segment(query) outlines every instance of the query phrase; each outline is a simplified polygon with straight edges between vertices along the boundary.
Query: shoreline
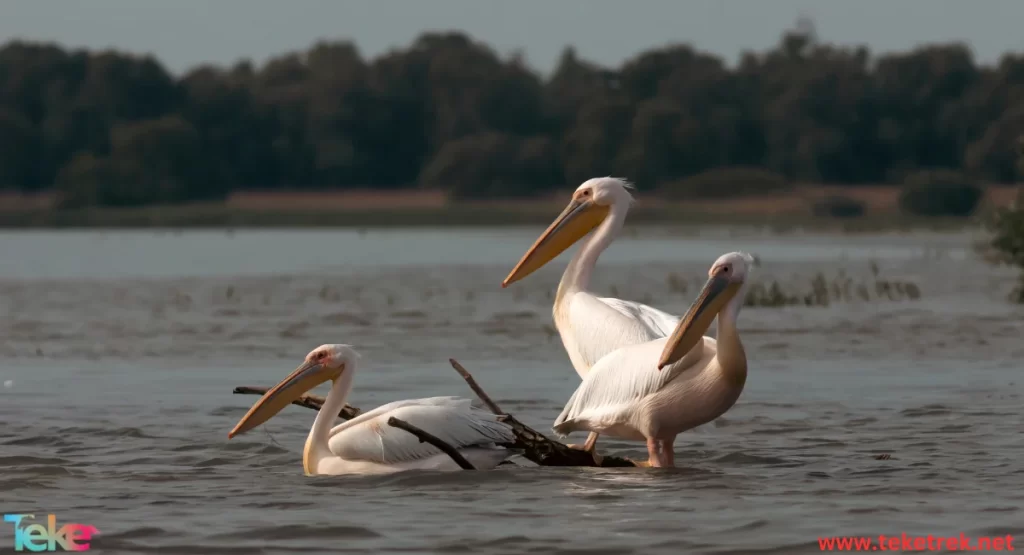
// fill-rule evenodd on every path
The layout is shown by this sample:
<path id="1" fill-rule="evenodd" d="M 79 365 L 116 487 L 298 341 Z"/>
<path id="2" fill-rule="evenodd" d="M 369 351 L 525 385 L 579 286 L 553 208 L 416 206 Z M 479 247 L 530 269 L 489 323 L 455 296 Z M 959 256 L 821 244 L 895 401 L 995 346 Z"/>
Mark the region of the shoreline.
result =
<path id="1" fill-rule="evenodd" d="M 111 210 L 39 211 L 0 212 L 0 230 L 150 229 L 351 229 L 426 228 L 466 228 L 532 226 L 547 227 L 560 211 L 539 211 L 453 206 L 439 209 L 371 210 L 349 211 L 326 210 L 316 211 L 253 211 L 222 208 L 167 207 Z M 698 227 L 766 227 L 778 231 L 805 229 L 820 231 L 861 232 L 929 230 L 944 231 L 978 228 L 982 225 L 983 213 L 968 218 L 920 217 L 891 214 L 868 215 L 856 218 L 838 218 L 799 214 L 744 214 L 726 215 L 674 209 L 638 209 L 629 212 L 629 226 L 651 226 L 681 228 Z"/>
<path id="2" fill-rule="evenodd" d="M 53 209 L 51 196 L 0 195 L 0 230 L 59 229 L 164 229 L 187 228 L 244 229 L 249 228 L 380 228 L 548 226 L 562 210 L 569 195 L 564 194 L 532 199 L 464 201 L 451 201 L 436 191 L 391 191 L 299 192 L 242 192 L 231 195 L 225 202 L 120 208 Z M 816 185 L 781 194 L 709 200 L 671 201 L 640 193 L 628 217 L 629 225 L 674 227 L 729 226 L 769 227 L 777 231 L 805 229 L 851 232 L 966 229 L 979 227 L 992 208 L 1009 204 L 1017 196 L 1018 187 L 991 187 L 973 216 L 966 218 L 908 216 L 898 210 L 898 186 L 847 188 Z M 864 203 L 867 212 L 860 217 L 843 218 L 814 214 L 814 202 L 836 193 Z"/>

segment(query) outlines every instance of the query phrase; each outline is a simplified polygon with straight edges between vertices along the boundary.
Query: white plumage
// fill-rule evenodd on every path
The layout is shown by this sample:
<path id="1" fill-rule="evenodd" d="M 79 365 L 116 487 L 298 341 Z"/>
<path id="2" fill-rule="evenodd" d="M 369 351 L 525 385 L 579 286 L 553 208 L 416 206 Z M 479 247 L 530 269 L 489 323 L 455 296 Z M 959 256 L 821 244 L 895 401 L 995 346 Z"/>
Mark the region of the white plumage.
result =
<path id="1" fill-rule="evenodd" d="M 642 303 L 609 297 L 599 297 L 588 290 L 590 279 L 601 253 L 610 246 L 621 229 L 633 200 L 628 181 L 618 178 L 605 177 L 589 179 L 577 188 L 569 205 L 526 253 L 504 281 L 503 287 L 525 278 L 593 231 L 568 264 L 560 281 L 553 309 L 554 321 L 575 370 L 583 378 L 593 365 L 605 355 L 620 347 L 644 342 L 666 336 L 678 323 L 679 317 Z"/>
<path id="2" fill-rule="evenodd" d="M 679 317 L 640 303 L 607 297 L 598 297 L 587 291 L 566 292 L 567 298 L 561 310 L 567 310 L 567 315 L 560 314 L 560 306 L 555 308 L 556 322 L 562 321 L 559 330 L 564 335 L 569 334 L 572 338 L 566 342 L 567 351 L 571 347 L 570 359 L 579 359 L 573 361 L 578 374 L 583 378 L 591 371 L 594 364 L 612 351 L 624 346 L 642 343 L 667 336 L 679 322 Z"/>
<path id="3" fill-rule="evenodd" d="M 637 322 L 646 329 L 648 335 L 653 335 L 652 339 L 658 337 L 665 337 L 676 327 L 679 321 L 679 317 L 650 306 L 637 302 L 608 297 L 598 297 L 598 300 L 608 305 L 630 320 Z"/>
<path id="4" fill-rule="evenodd" d="M 610 353 L 597 362 L 572 395 L 552 427 L 561 438 L 574 431 L 590 431 L 603 433 L 624 439 L 645 440 L 645 432 L 657 436 L 656 422 L 646 418 L 651 409 L 656 410 L 668 384 L 699 392 L 702 388 L 700 371 L 706 369 L 708 360 L 714 357 L 716 350 L 716 341 L 708 337 L 679 362 L 659 371 L 656 363 L 668 341 L 666 336 L 652 341 L 620 348 Z"/>
<path id="5" fill-rule="evenodd" d="M 587 290 L 599 256 L 611 244 L 623 225 L 633 198 L 629 191 L 633 187 L 623 179 L 605 177 L 587 180 L 577 188 L 569 205 L 529 249 L 503 283 L 503 287 L 528 276 L 585 236 L 593 232 L 569 262 L 560 281 L 553 309 L 554 322 L 573 367 L 579 376 L 585 379 L 599 360 L 619 348 L 648 342 L 668 335 L 679 322 L 679 317 L 644 304 L 610 297 L 599 297 Z M 598 433 L 592 433 L 582 448 L 594 452 Z"/>
<path id="6" fill-rule="evenodd" d="M 348 345 L 332 344 L 321 346 L 310 352 L 301 366 L 257 401 L 230 433 L 229 437 L 245 432 L 263 423 L 307 391 L 328 380 L 332 381 L 332 386 L 312 425 L 303 452 L 303 468 L 308 475 L 367 474 L 387 473 L 412 469 L 451 470 L 461 468 L 444 452 L 407 431 L 390 426 L 387 421 L 393 417 L 412 425 L 450 445 L 478 470 L 493 468 L 516 452 L 504 446 L 515 441 L 510 425 L 498 421 L 497 415 L 474 408 L 467 398 L 444 396 L 398 401 L 386 404 L 332 427 L 351 389 L 359 355 Z"/>
<path id="7" fill-rule="evenodd" d="M 746 358 L 735 324 L 743 302 L 747 273 L 753 258 L 743 253 L 729 253 L 719 258 L 711 268 L 708 281 L 701 293 L 670 335 L 613 349 L 593 365 L 554 422 L 553 429 L 561 438 L 577 430 L 634 440 L 646 440 L 651 466 L 674 466 L 673 443 L 679 433 L 714 420 L 734 404 L 744 388 L 747 372 Z M 718 339 L 702 336 L 716 317 L 718 321 Z"/>
<path id="8" fill-rule="evenodd" d="M 470 399 L 457 397 L 434 397 L 397 401 L 383 405 L 332 428 L 328 443 L 331 453 L 345 460 L 388 465 L 421 461 L 439 456 L 448 457 L 430 443 L 420 442 L 414 435 L 386 424 L 389 418 L 394 417 L 409 422 L 457 449 L 476 448 L 493 450 L 499 462 L 509 455 L 504 449 L 497 449 L 497 443 L 513 443 L 514 437 L 509 427 L 497 421 L 495 414 L 472 407 Z"/>

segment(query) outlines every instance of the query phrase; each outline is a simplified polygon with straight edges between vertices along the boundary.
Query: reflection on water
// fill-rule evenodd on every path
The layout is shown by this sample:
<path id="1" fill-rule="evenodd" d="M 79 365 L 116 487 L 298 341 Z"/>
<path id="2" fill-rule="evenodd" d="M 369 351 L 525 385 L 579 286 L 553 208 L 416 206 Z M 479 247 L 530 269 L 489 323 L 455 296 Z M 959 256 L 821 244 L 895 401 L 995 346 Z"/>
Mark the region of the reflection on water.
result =
<path id="1" fill-rule="evenodd" d="M 351 342 L 364 356 L 351 403 L 366 408 L 405 397 L 470 393 L 445 361 L 454 356 L 467 366 L 498 403 L 538 429 L 547 430 L 578 381 L 551 326 L 551 297 L 565 257 L 505 291 L 499 283 L 539 230 L 529 229 L 395 231 L 12 233 L 0 234 L 0 308 L 0 380 L 14 383 L 0 390 L 0 503 L 5 512 L 55 513 L 60 521 L 94 524 L 102 531 L 98 552 L 222 553 L 335 552 L 606 553 L 816 553 L 818 535 L 1021 533 L 1022 430 L 1020 360 L 1024 360 L 1024 312 L 1002 301 L 1014 274 L 973 262 L 968 235 L 770 236 L 728 230 L 684 235 L 667 228 L 620 240 L 603 258 L 593 287 L 680 314 L 691 300 L 666 280 L 670 272 L 698 282 L 717 255 L 740 248 L 759 255 L 759 278 L 800 281 L 818 272 L 870 275 L 870 264 L 920 285 L 922 300 L 744 309 L 739 321 L 751 367 L 747 387 L 737 405 L 721 419 L 677 439 L 677 469 L 615 469 L 506 468 L 490 472 L 418 473 L 373 477 L 304 477 L 299 455 L 314 413 L 292 406 L 262 428 L 228 442 L 226 433 L 256 398 L 230 395 L 234 385 L 270 385 L 285 375 L 312 348 L 324 342 Z M 606 438 L 601 447 L 609 452 L 642 458 L 643 445 Z M 14 540 L 9 530 L 0 527 L 0 546 Z"/>

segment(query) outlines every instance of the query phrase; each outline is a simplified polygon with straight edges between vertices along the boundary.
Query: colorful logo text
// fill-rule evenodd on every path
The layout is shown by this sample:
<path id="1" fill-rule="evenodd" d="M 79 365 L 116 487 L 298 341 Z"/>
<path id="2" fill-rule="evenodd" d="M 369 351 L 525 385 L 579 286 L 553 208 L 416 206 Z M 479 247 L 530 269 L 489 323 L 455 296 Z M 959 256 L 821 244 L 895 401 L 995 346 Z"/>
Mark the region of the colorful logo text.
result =
<path id="1" fill-rule="evenodd" d="M 4 514 L 4 522 L 13 523 L 15 536 L 14 547 L 15 551 L 28 551 L 33 552 L 56 551 L 60 548 L 65 551 L 85 551 L 90 549 L 90 540 L 98 531 L 94 526 L 78 524 L 65 524 L 58 529 L 56 523 L 56 516 L 52 514 L 47 515 L 47 524 L 32 523 L 36 515 L 26 514 Z"/>

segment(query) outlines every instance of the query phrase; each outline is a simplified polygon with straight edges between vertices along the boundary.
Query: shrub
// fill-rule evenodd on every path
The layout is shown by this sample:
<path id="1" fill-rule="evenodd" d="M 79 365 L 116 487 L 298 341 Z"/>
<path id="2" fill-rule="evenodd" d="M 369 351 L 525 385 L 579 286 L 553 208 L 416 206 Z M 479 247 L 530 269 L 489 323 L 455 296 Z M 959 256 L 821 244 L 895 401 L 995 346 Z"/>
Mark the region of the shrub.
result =
<path id="1" fill-rule="evenodd" d="M 667 183 L 659 189 L 666 197 L 679 199 L 698 198 L 722 198 L 776 192 L 789 189 L 790 184 L 785 177 L 765 169 L 749 167 L 728 167 L 712 169 L 680 180 Z"/>
<path id="2" fill-rule="evenodd" d="M 947 170 L 933 170 L 911 173 L 905 180 L 899 199 L 900 209 L 907 213 L 922 216 L 951 216 L 966 217 L 973 212 L 982 198 L 982 189 L 973 183 L 963 173 Z"/>
<path id="3" fill-rule="evenodd" d="M 1019 198 L 1017 202 L 1008 207 L 996 211 L 990 223 L 990 229 L 993 233 L 992 246 L 1003 255 L 1003 262 L 1024 268 L 1024 208 L 1020 205 L 1023 198 Z"/>
<path id="4" fill-rule="evenodd" d="M 813 212 L 816 216 L 823 217 L 846 218 L 855 218 L 863 216 L 866 211 L 865 203 L 861 201 L 847 197 L 836 195 L 832 195 L 819 200 L 814 203 L 812 207 Z"/>
<path id="5" fill-rule="evenodd" d="M 59 171 L 55 181 L 56 187 L 60 194 L 58 205 L 62 208 L 75 208 L 91 206 L 103 206 L 122 207 L 148 204 L 159 200 L 157 188 L 141 186 L 145 175 L 140 166 L 128 161 L 105 158 L 98 158 L 89 153 L 77 155 Z"/>
<path id="6" fill-rule="evenodd" d="M 989 229 L 992 233 L 991 246 L 999 255 L 998 262 L 1013 265 L 1020 268 L 1022 272 L 1019 285 L 1014 291 L 1011 298 L 1017 302 L 1024 303 L 1024 205 L 1024 191 L 1018 197 L 1017 201 L 1010 206 L 996 211 L 989 223 Z"/>
<path id="7" fill-rule="evenodd" d="M 1024 133 L 1018 137 L 1017 142 L 1017 151 L 1018 157 L 1016 165 L 1017 174 L 1020 178 L 1024 178 Z"/>
<path id="8" fill-rule="evenodd" d="M 148 190 L 138 193 L 159 202 L 178 203 L 199 200 L 222 200 L 228 195 L 223 181 L 210 179 L 208 168 L 209 158 L 204 151 L 200 135 L 193 125 L 178 116 L 167 116 L 162 118 L 116 124 L 111 130 L 111 157 L 116 164 L 126 164 L 144 169 L 146 180 L 139 180 L 138 186 Z"/>
<path id="9" fill-rule="evenodd" d="M 1015 266 L 1021 270 L 1018 285 L 1011 294 L 1011 299 L 1018 303 L 1024 303 L 1024 190 L 1020 190 L 1017 200 L 1008 207 L 996 210 L 987 224 L 992 236 L 989 246 L 997 253 L 994 261 Z M 1017 163 L 1024 175 L 1024 134 L 1017 140 L 1018 158 Z"/>
<path id="10" fill-rule="evenodd" d="M 447 142 L 426 166 L 420 176 L 422 186 L 446 190 L 452 198 L 464 199 L 481 198 L 524 197 L 534 195 L 561 182 L 560 168 L 554 143 L 546 137 L 522 138 L 494 132 L 487 132 Z"/>

